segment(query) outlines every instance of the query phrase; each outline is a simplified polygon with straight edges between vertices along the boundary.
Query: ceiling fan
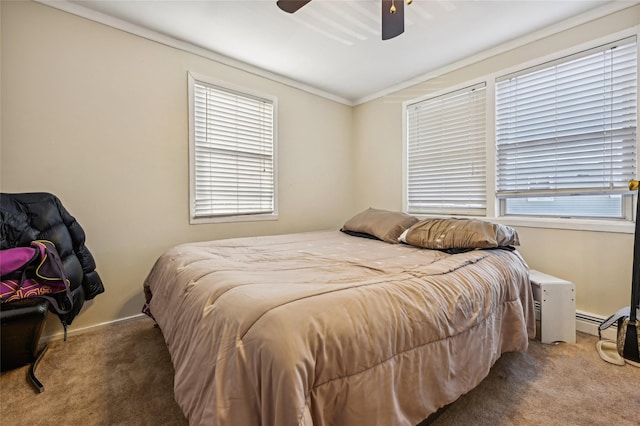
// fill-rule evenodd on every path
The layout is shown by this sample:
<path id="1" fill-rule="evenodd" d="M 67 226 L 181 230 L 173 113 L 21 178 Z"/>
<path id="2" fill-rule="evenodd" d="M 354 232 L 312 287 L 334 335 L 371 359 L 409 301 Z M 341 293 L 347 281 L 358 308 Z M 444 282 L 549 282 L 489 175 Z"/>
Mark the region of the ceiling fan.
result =
<path id="1" fill-rule="evenodd" d="M 382 8 L 382 40 L 387 40 L 396 37 L 404 32 L 404 0 L 381 0 Z M 284 11 L 290 13 L 294 13 L 295 12 L 311 1 L 312 0 L 277 0 L 277 6 Z M 407 4 L 411 4 L 413 0 L 407 0 Z"/>

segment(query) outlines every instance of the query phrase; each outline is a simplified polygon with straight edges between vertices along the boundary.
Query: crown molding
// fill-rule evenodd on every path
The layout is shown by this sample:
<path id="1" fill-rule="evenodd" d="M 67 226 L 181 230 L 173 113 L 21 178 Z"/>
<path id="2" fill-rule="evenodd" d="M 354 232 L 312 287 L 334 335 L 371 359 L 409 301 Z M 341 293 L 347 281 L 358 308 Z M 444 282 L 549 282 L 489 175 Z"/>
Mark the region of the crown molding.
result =
<path id="1" fill-rule="evenodd" d="M 242 71 L 280 83 L 347 106 L 357 106 L 405 89 L 481 61 L 567 30 L 580 25 L 640 4 L 640 1 L 617 0 L 529 34 L 437 69 L 420 75 L 387 88 L 355 100 L 351 100 L 284 76 L 231 58 L 213 51 L 182 40 L 171 37 L 164 34 L 87 8 L 79 4 L 63 0 L 33 0 L 36 2 L 68 13 L 97 22 L 122 31 L 174 48 L 187 52 Z"/>
<path id="2" fill-rule="evenodd" d="M 34 0 L 35 2 L 117 29 L 169 47 L 175 48 L 254 75 L 297 89 L 349 106 L 354 106 L 353 101 L 292 79 L 229 57 L 199 46 L 135 24 L 92 10 L 81 5 L 64 0 Z"/>
<path id="3" fill-rule="evenodd" d="M 572 17 L 553 25 L 544 28 L 508 42 L 437 69 L 400 83 L 378 92 L 374 93 L 353 101 L 354 106 L 360 105 L 427 81 L 492 57 L 557 34 L 586 23 L 637 5 L 640 1 L 617 0 Z"/>

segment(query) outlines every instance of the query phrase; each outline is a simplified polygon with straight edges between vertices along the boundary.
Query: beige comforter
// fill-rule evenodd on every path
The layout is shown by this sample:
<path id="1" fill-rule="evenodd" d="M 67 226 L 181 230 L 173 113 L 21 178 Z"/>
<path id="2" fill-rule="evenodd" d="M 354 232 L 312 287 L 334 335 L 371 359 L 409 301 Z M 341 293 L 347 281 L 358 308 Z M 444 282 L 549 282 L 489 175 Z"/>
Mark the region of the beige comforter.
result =
<path id="1" fill-rule="evenodd" d="M 175 368 L 175 397 L 192 425 L 412 425 L 477 386 L 503 351 L 525 350 L 535 331 L 533 304 L 527 266 L 518 253 L 505 250 L 474 251 L 455 255 L 345 235 L 337 230 L 268 237 L 245 238 L 179 245 L 159 258 L 145 282 L 145 290 L 153 295 L 149 306 L 165 337 Z"/>

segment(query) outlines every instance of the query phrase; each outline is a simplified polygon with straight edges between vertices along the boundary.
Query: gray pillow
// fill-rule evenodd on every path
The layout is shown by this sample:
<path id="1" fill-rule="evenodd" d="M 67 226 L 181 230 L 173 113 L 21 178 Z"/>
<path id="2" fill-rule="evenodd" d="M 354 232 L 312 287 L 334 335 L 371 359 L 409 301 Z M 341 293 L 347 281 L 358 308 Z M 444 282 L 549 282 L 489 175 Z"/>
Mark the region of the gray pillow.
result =
<path id="1" fill-rule="evenodd" d="M 369 208 L 348 220 L 343 226 L 341 230 L 344 232 L 354 232 L 367 234 L 389 243 L 398 243 L 398 238 L 405 230 L 418 221 L 418 219 L 405 213 Z"/>
<path id="2" fill-rule="evenodd" d="M 400 240 L 407 243 L 418 247 L 441 250 L 445 249 L 476 248 L 493 248 L 519 245 L 519 238 L 517 232 L 511 227 L 504 225 L 476 219 L 445 218 L 443 219 L 428 219 L 417 222 L 407 230 Z"/>

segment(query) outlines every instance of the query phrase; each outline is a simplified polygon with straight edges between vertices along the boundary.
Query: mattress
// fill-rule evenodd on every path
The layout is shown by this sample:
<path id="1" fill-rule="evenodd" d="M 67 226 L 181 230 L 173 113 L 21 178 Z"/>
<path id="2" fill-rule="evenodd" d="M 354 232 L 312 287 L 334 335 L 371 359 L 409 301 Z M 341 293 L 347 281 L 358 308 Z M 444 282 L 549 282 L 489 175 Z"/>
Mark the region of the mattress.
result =
<path id="1" fill-rule="evenodd" d="M 157 260 L 144 283 L 149 310 L 163 332 L 175 369 L 175 398 L 192 425 L 412 425 L 477 386 L 503 352 L 525 350 L 535 331 L 533 303 L 527 265 L 515 249 L 475 250 L 455 255 L 348 235 L 335 230 L 264 237 L 243 238 L 184 244 L 170 249 Z"/>

